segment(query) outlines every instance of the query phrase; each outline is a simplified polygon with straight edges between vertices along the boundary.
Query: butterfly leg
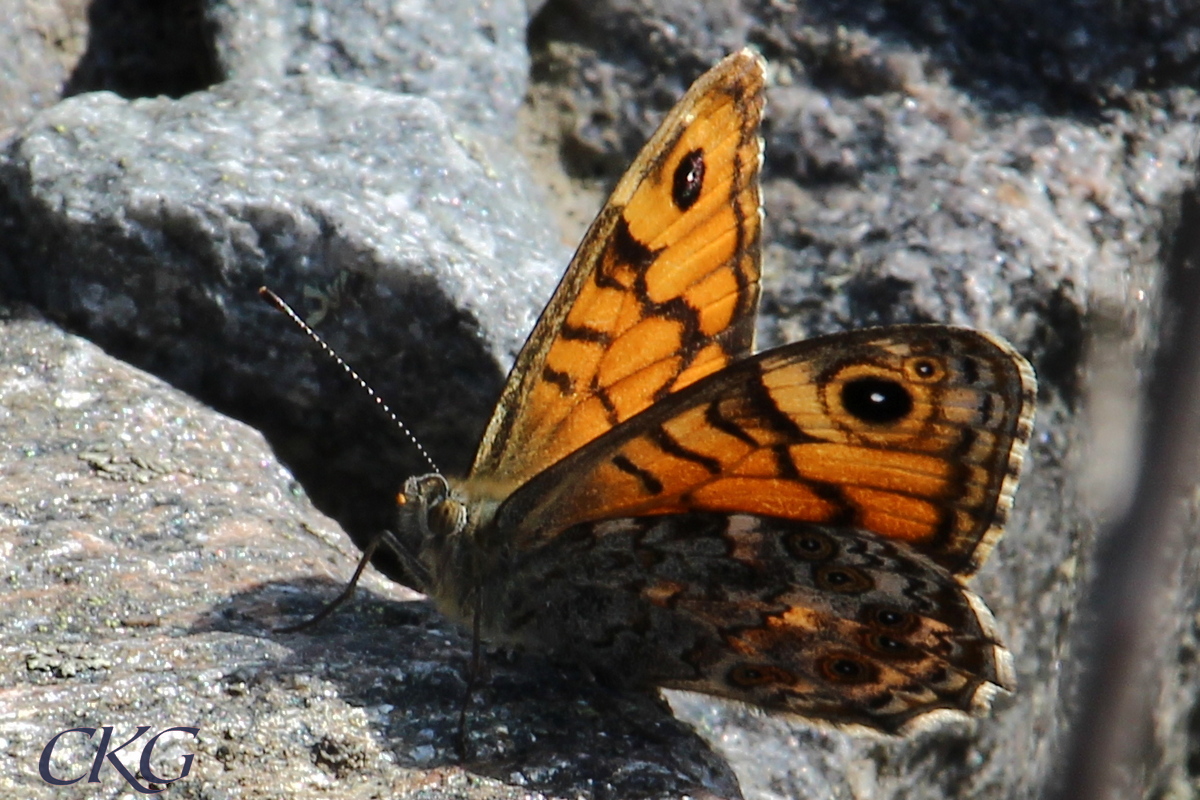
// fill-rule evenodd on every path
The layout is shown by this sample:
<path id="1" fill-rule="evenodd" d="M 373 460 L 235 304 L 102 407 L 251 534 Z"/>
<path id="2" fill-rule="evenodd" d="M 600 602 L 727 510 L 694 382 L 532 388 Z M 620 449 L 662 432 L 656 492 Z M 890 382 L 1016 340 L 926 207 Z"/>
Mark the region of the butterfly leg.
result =
<path id="1" fill-rule="evenodd" d="M 418 555 L 418 549 L 402 539 L 395 533 L 389 530 L 384 530 L 377 535 L 374 545 L 369 543 L 368 547 L 384 544 L 389 552 L 399 561 L 406 577 L 411 581 L 409 587 L 428 595 L 432 584 L 429 571 Z"/>
<path id="2" fill-rule="evenodd" d="M 383 530 L 376 534 L 368 543 L 353 574 L 342 592 L 314 616 L 298 624 L 274 629 L 274 633 L 293 633 L 310 628 L 328 617 L 352 597 L 363 572 L 380 545 L 386 543 L 389 549 L 401 562 L 403 566 L 414 579 L 424 585 L 427 581 L 427 571 L 415 554 L 401 544 L 391 531 Z"/>
<path id="3" fill-rule="evenodd" d="M 480 593 L 476 593 L 473 612 L 471 660 L 469 665 L 466 686 L 459 712 L 458 728 L 456 736 L 456 748 L 460 761 L 465 762 L 469 756 L 469 740 L 467 728 L 467 716 L 471 703 L 473 694 L 478 684 L 482 668 L 481 631 L 481 606 L 482 598 Z"/>
<path id="4" fill-rule="evenodd" d="M 357 583 L 383 537 L 382 533 L 372 538 L 365 549 L 356 569 L 343 591 L 316 614 L 306 620 L 297 624 L 273 629 L 273 633 L 293 633 L 310 628 L 325 619 L 352 597 L 356 587 Z"/>

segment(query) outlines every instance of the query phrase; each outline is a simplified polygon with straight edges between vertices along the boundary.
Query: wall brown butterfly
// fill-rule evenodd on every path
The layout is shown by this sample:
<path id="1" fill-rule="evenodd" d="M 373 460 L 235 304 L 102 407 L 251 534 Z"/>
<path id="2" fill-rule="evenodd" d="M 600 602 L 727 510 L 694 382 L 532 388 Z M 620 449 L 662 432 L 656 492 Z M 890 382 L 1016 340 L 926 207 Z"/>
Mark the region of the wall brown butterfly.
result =
<path id="1" fill-rule="evenodd" d="M 410 478 L 403 489 L 394 546 L 443 612 L 494 642 L 521 644 L 579 662 L 632 685 L 689 689 L 833 723 L 897 732 L 931 711 L 972 712 L 984 706 L 992 688 L 1012 686 L 1012 670 L 985 606 L 963 583 L 983 562 L 1007 520 L 1032 424 L 1036 380 L 1028 363 L 1005 342 L 983 332 L 939 325 L 908 325 L 852 331 L 753 353 L 760 275 L 759 127 L 764 101 L 764 67 L 758 56 L 744 50 L 724 59 L 690 88 L 627 171 L 590 229 L 514 365 L 468 476 L 460 481 L 433 474 Z"/>

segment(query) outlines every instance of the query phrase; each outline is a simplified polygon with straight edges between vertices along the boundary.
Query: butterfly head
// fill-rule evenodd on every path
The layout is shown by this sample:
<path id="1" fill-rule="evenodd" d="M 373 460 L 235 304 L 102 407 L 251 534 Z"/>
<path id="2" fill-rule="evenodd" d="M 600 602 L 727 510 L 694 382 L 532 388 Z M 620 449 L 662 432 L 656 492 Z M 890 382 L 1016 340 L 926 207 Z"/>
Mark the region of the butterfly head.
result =
<path id="1" fill-rule="evenodd" d="M 414 572 L 425 578 L 421 590 L 430 595 L 443 613 L 460 624 L 469 625 L 477 608 L 476 597 L 484 573 L 494 574 L 503 553 L 477 540 L 492 518 L 496 501 L 476 487 L 452 482 L 438 472 L 408 478 L 398 499 L 398 536 L 408 554 L 417 563 Z"/>
<path id="2" fill-rule="evenodd" d="M 453 538 L 465 529 L 467 522 L 467 507 L 455 494 L 446 478 L 440 474 L 433 473 L 409 478 L 398 498 L 401 518 L 401 529 L 410 533 L 416 533 L 423 545 L 435 544 Z"/>

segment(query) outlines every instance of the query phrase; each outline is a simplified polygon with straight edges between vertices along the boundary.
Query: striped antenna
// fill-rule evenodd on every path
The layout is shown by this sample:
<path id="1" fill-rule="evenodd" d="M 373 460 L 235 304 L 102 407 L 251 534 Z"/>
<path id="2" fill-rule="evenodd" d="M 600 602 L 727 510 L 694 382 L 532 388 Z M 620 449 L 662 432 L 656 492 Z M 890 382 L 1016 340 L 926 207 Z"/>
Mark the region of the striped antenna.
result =
<path id="1" fill-rule="evenodd" d="M 404 424 L 385 402 L 362 377 L 339 356 L 285 301 L 265 286 L 261 286 L 258 291 L 259 296 L 266 302 L 285 314 L 299 328 L 330 358 L 348 374 L 368 395 L 415 447 L 434 473 L 441 474 L 435 462 L 408 426 Z"/>

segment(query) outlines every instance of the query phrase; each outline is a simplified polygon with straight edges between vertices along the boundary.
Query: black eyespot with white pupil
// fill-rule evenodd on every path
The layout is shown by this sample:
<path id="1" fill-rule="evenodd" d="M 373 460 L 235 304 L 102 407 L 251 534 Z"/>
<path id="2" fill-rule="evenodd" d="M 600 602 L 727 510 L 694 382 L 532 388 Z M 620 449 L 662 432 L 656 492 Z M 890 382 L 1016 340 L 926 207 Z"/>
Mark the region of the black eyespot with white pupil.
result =
<path id="1" fill-rule="evenodd" d="M 728 673 L 729 680 L 736 685 L 748 688 L 772 684 L 789 684 L 795 681 L 795 677 L 782 668 L 769 665 L 737 664 Z"/>
<path id="2" fill-rule="evenodd" d="M 806 561 L 822 561 L 828 559 L 837 554 L 837 549 L 830 537 L 813 531 L 804 531 L 790 534 L 784 540 L 785 546 L 793 557 Z"/>
<path id="3" fill-rule="evenodd" d="M 871 647 L 878 652 L 899 656 L 909 654 L 911 650 L 907 643 L 901 641 L 895 638 L 881 634 L 876 634 L 868 638 L 868 642 Z"/>
<path id="4" fill-rule="evenodd" d="M 913 397 L 905 386 L 894 380 L 872 377 L 863 377 L 846 382 L 842 387 L 841 398 L 842 406 L 847 412 L 863 422 L 871 424 L 888 424 L 897 422 L 907 417 L 913 409 Z"/>
<path id="5" fill-rule="evenodd" d="M 896 629 L 900 629 L 908 627 L 913 621 L 912 615 L 890 608 L 878 608 L 873 610 L 871 616 L 874 622 L 879 625 L 887 628 Z"/>
<path id="6" fill-rule="evenodd" d="M 821 658 L 817 665 L 822 675 L 829 681 L 836 684 L 861 684 L 875 680 L 877 676 L 875 671 L 868 663 L 847 654 L 848 655 L 832 655 Z"/>
<path id="7" fill-rule="evenodd" d="M 819 567 L 815 570 L 814 577 L 816 586 L 821 589 L 847 595 L 863 593 L 874 589 L 874 583 L 868 575 L 857 569 L 843 566 L 836 566 L 831 564 Z"/>
<path id="8" fill-rule="evenodd" d="M 702 149 L 694 149 L 686 154 L 681 160 L 674 171 L 672 186 L 672 200 L 679 210 L 685 211 L 691 208 L 697 201 L 701 195 L 705 173 L 705 163 Z"/>

